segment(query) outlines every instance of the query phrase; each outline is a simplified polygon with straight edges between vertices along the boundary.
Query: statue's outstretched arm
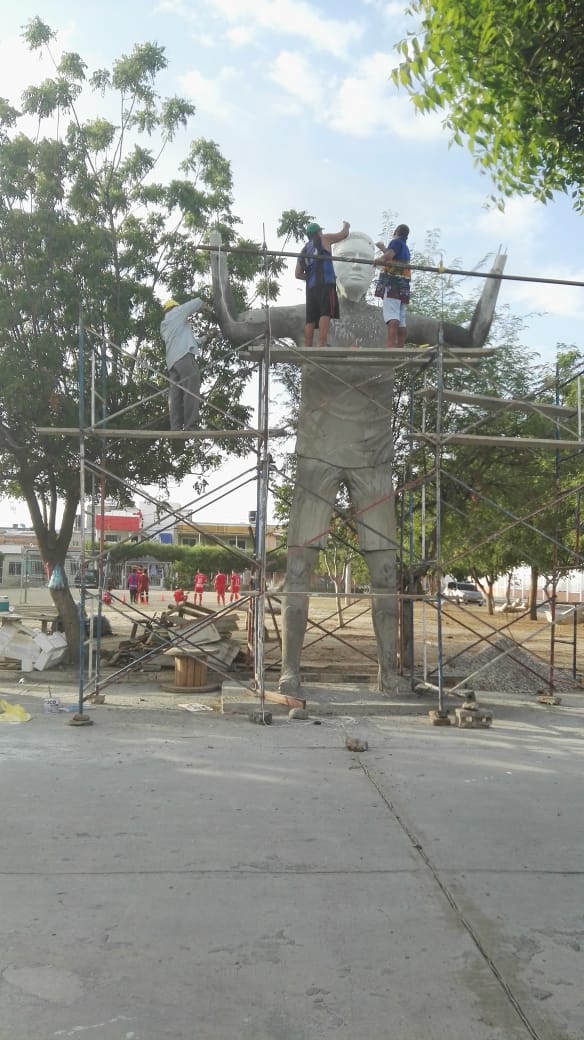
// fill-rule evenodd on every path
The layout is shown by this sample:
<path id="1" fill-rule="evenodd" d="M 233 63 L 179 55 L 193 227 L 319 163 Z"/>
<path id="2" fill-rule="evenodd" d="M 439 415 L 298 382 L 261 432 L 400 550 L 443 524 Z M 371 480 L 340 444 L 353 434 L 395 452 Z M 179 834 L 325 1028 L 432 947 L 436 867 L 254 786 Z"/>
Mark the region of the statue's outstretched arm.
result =
<path id="1" fill-rule="evenodd" d="M 264 308 L 257 308 L 237 314 L 228 278 L 226 255 L 221 252 L 211 252 L 211 266 L 215 308 L 218 321 L 224 336 L 236 347 L 266 334 L 266 313 Z M 302 341 L 305 318 L 305 308 L 301 305 L 296 306 L 280 306 L 270 307 L 270 323 L 272 337 L 280 339 L 287 338 L 297 342 Z M 209 243 L 214 246 L 222 246 L 220 232 L 212 231 Z"/>
<path id="2" fill-rule="evenodd" d="M 484 287 L 471 321 L 470 326 L 466 327 L 449 322 L 443 322 L 443 336 L 446 345 L 463 348 L 480 348 L 485 345 L 492 323 L 501 282 L 498 277 L 486 278 Z M 440 323 L 438 319 L 430 318 L 410 312 L 407 318 L 407 341 L 411 343 L 436 345 L 438 339 Z M 491 274 L 498 275 L 502 274 L 506 263 L 506 254 L 498 254 L 494 261 L 491 270 Z"/>
<path id="3" fill-rule="evenodd" d="M 488 278 L 485 282 L 482 293 L 472 318 L 469 331 L 471 340 L 470 346 L 479 348 L 484 346 L 490 331 L 501 282 L 499 278 Z M 506 254 L 498 254 L 491 269 L 491 274 L 503 274 L 507 257 Z"/>

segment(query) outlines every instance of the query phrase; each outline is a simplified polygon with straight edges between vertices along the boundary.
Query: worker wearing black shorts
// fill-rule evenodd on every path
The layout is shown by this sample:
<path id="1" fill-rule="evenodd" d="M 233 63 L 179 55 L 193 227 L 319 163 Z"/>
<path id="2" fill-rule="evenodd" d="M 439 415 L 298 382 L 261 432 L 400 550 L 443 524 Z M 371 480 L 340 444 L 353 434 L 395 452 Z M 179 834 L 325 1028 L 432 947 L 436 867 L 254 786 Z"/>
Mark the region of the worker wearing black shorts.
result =
<path id="1" fill-rule="evenodd" d="M 332 258 L 331 246 L 347 237 L 350 229 L 349 223 L 344 221 L 342 230 L 335 234 L 322 234 L 323 228 L 316 222 L 310 223 L 306 229 L 308 241 L 303 248 L 296 263 L 295 277 L 306 282 L 306 307 L 305 346 L 312 347 L 315 327 L 319 329 L 319 347 L 325 347 L 327 343 L 331 319 L 338 319 L 340 315 L 335 273 Z"/>

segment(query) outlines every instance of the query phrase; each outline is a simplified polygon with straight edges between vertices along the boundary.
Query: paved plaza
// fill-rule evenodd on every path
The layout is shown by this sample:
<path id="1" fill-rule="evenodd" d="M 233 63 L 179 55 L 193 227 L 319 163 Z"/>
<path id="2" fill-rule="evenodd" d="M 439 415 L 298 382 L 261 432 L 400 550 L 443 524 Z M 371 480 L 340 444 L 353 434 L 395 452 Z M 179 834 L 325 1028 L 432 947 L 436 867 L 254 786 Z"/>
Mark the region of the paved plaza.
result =
<path id="1" fill-rule="evenodd" d="M 2 794 L 0 1040 L 315 1040 L 580 1040 L 584 1034 L 584 845 L 583 830 L 584 693 L 569 694 L 557 708 L 525 697 L 491 695 L 487 704 L 496 718 L 490 730 L 436 729 L 420 714 L 368 718 L 335 716 L 304 722 L 278 717 L 270 728 L 253 725 L 244 718 L 185 712 L 171 693 L 164 709 L 136 687 L 107 689 L 107 703 L 89 710 L 96 724 L 80 730 L 67 725 L 67 714 L 42 715 L 43 683 L 21 682 L 7 671 L 0 676 L 0 696 L 29 709 L 31 722 L 0 726 L 0 773 Z M 369 741 L 367 753 L 349 753 L 344 747 L 347 734 Z M 62 687 L 61 700 L 74 699 L 74 688 Z"/>

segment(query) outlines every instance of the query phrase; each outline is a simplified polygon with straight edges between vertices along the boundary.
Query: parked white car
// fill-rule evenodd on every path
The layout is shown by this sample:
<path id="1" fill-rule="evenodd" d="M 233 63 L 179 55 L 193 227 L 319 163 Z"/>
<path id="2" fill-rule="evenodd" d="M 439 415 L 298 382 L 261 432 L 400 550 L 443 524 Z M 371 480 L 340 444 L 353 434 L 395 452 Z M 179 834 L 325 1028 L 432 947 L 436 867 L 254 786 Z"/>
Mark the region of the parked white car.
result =
<path id="1" fill-rule="evenodd" d="M 482 593 L 472 582 L 462 581 L 449 581 L 443 593 L 444 597 L 458 604 L 473 604 L 481 606 L 484 604 L 484 598 Z"/>

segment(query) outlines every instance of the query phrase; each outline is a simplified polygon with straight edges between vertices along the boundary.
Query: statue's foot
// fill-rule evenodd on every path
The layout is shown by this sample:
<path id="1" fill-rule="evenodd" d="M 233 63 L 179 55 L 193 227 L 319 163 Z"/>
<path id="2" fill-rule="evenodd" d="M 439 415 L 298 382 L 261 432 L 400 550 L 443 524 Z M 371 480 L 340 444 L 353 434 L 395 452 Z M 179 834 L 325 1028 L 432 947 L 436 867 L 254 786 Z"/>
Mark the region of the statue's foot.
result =
<path id="1" fill-rule="evenodd" d="M 302 687 L 300 675 L 282 675 L 279 681 L 278 687 L 279 691 L 284 694 L 295 695 L 299 694 Z"/>
<path id="2" fill-rule="evenodd" d="M 400 691 L 400 686 L 398 676 L 392 673 L 388 675 L 378 675 L 377 692 L 389 697 L 398 695 Z"/>

